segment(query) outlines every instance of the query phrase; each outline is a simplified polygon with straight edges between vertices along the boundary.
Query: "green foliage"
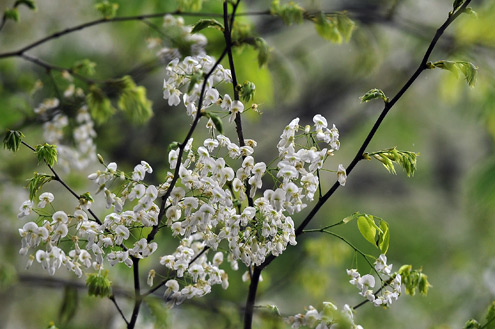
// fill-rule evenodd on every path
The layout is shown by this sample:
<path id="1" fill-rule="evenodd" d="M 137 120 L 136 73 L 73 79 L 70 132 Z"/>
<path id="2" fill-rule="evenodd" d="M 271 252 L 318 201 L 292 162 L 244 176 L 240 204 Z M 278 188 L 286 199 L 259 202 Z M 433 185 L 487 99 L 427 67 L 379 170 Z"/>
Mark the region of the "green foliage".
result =
<path id="1" fill-rule="evenodd" d="M 112 287 L 111 289 L 112 282 L 107 278 L 108 274 L 108 269 L 102 273 L 104 274 L 98 273 L 89 273 L 85 284 L 88 286 L 88 292 L 89 296 L 102 297 L 108 297 L 112 295 Z"/>
<path id="2" fill-rule="evenodd" d="M 178 0 L 178 10 L 181 11 L 197 11 L 201 10 L 202 6 L 203 0 Z"/>
<path id="3" fill-rule="evenodd" d="M 3 146 L 9 150 L 16 152 L 19 148 L 21 144 L 23 136 L 24 137 L 25 137 L 21 131 L 19 131 L 7 130 L 6 134 L 3 141 Z"/>
<path id="4" fill-rule="evenodd" d="M 390 241 L 390 233 L 388 225 L 386 221 L 381 218 L 371 215 L 363 213 L 356 212 L 350 216 L 343 219 L 341 222 L 345 224 L 353 220 L 357 220 L 357 225 L 360 232 L 363 237 L 374 246 L 378 248 L 382 252 L 380 253 L 386 254 L 388 250 Z"/>
<path id="5" fill-rule="evenodd" d="M 300 6 L 292 1 L 286 4 L 281 5 L 279 0 L 274 0 L 271 5 L 270 10 L 271 15 L 278 16 L 282 19 L 285 24 L 289 25 L 302 23 L 304 19 L 304 9 Z"/>
<path id="6" fill-rule="evenodd" d="M 477 321 L 475 319 L 471 319 L 466 322 L 464 326 L 464 329 L 476 329 L 481 328 L 481 324 Z"/>
<path id="7" fill-rule="evenodd" d="M 191 33 L 196 33 L 206 28 L 213 28 L 223 32 L 225 29 L 223 25 L 221 23 L 214 19 L 201 19 L 194 25 L 192 30 Z"/>
<path id="8" fill-rule="evenodd" d="M 45 144 L 41 145 L 37 145 L 35 149 L 35 153 L 37 154 L 38 162 L 38 163 L 42 161 L 46 162 L 47 165 L 52 166 L 57 162 L 57 147 L 58 146 L 45 143 Z"/>
<path id="9" fill-rule="evenodd" d="M 385 95 L 383 91 L 379 89 L 372 89 L 367 92 L 361 97 L 360 98 L 361 102 L 367 102 L 371 100 L 380 98 L 381 99 L 386 103 L 390 102 L 389 101 L 389 98 Z"/>
<path id="10" fill-rule="evenodd" d="M 255 45 L 255 49 L 258 51 L 258 55 L 257 60 L 258 58 L 258 63 L 260 67 L 267 63 L 269 57 L 270 51 L 269 45 L 267 43 L 263 38 L 259 37 L 256 37 L 254 45 Z"/>
<path id="11" fill-rule="evenodd" d="M 98 12 L 106 19 L 110 19 L 114 18 L 116 14 L 119 7 L 118 3 L 109 2 L 106 0 L 104 1 L 96 4 L 95 7 Z"/>
<path id="12" fill-rule="evenodd" d="M 37 9 L 34 0 L 17 0 L 14 5 L 14 7 L 19 7 L 17 6 L 23 5 L 27 7 L 32 10 L 36 10 Z"/>
<path id="13" fill-rule="evenodd" d="M 486 317 L 485 316 L 486 323 L 484 327 L 486 329 L 495 329 L 495 301 L 491 303 L 491 304 L 489 307 Z"/>
<path id="14" fill-rule="evenodd" d="M 313 19 L 317 33 L 323 38 L 332 42 L 337 43 L 348 42 L 350 39 L 355 28 L 355 23 L 344 13 L 339 13 L 331 15 L 327 15 L 321 12 Z"/>
<path id="15" fill-rule="evenodd" d="M 50 175 L 35 172 L 32 178 L 28 180 L 28 185 L 27 185 L 29 192 L 29 198 L 32 202 L 34 200 L 38 191 L 47 183 L 53 180 L 54 177 Z"/>
<path id="16" fill-rule="evenodd" d="M 398 272 L 401 276 L 402 282 L 406 287 L 406 294 L 414 296 L 417 290 L 419 290 L 420 294 L 426 296 L 431 285 L 428 281 L 426 274 L 422 273 L 422 269 L 414 270 L 412 269 L 412 265 L 403 265 Z"/>
<path id="17" fill-rule="evenodd" d="M 214 125 L 216 130 L 221 134 L 223 134 L 223 123 L 220 117 L 210 112 L 208 112 L 207 111 L 206 116 L 211 119 Z M 169 147 L 170 149 L 171 145 L 173 144 L 170 144 Z"/>
<path id="18" fill-rule="evenodd" d="M 397 150 L 395 147 L 390 149 L 386 150 L 363 154 L 363 158 L 371 160 L 371 156 L 372 157 L 381 162 L 390 173 L 396 174 L 394 163 L 398 164 L 405 170 L 408 177 L 412 177 L 416 170 L 416 159 L 419 154 L 414 152 Z"/>
<path id="19" fill-rule="evenodd" d="M 168 153 L 172 150 L 177 149 L 180 145 L 180 143 L 176 141 L 174 141 L 170 143 L 167 148 L 167 153 Z"/>
<path id="20" fill-rule="evenodd" d="M 79 302 L 78 293 L 78 289 L 74 287 L 66 286 L 64 289 L 64 296 L 60 308 L 58 317 L 59 321 L 63 326 L 70 322 L 72 318 L 76 315 L 78 308 L 78 300 Z"/>
<path id="21" fill-rule="evenodd" d="M 109 119 L 116 111 L 116 110 L 112 105 L 110 100 L 104 92 L 100 88 L 93 84 L 90 88 L 89 92 L 86 96 L 86 99 L 92 118 L 94 118 L 96 122 L 101 124 Z"/>
<path id="22" fill-rule="evenodd" d="M 450 71 L 456 75 L 456 77 L 459 77 L 461 73 L 464 75 L 466 81 L 470 87 L 474 87 L 475 83 L 476 83 L 477 73 L 478 68 L 473 64 L 469 62 L 463 61 L 450 61 L 443 60 L 431 63 L 431 61 L 428 66 L 430 68 L 439 68 Z"/>
<path id="23" fill-rule="evenodd" d="M 130 76 L 126 76 L 121 79 L 126 80 L 122 89 L 118 104 L 119 109 L 128 115 L 133 122 L 142 123 L 146 122 L 153 115 L 152 106 L 152 102 L 147 99 L 146 95 L 146 91 L 145 87 L 141 86 L 136 86 L 134 82 Z"/>
<path id="24" fill-rule="evenodd" d="M 90 203 L 94 202 L 94 200 L 89 192 L 87 192 L 79 196 L 81 204 Z"/>
<path id="25" fill-rule="evenodd" d="M 17 8 L 7 8 L 4 13 L 4 19 L 7 20 L 12 20 L 17 22 L 20 20 L 20 16 Z"/>
<path id="26" fill-rule="evenodd" d="M 96 64 L 88 59 L 84 59 L 78 61 L 73 65 L 72 70 L 77 73 L 85 74 L 91 76 L 95 74 L 96 70 L 95 71 Z"/>
<path id="27" fill-rule="evenodd" d="M 239 92 L 242 99 L 243 100 L 246 102 L 247 102 L 251 101 L 254 97 L 255 91 L 255 84 L 249 81 L 245 81 L 239 88 Z"/>
<path id="28" fill-rule="evenodd" d="M 149 308 L 150 312 L 154 319 L 154 329 L 166 329 L 170 328 L 169 317 L 169 309 L 163 306 L 163 301 L 159 299 L 155 298 L 146 298 L 144 301 Z"/>

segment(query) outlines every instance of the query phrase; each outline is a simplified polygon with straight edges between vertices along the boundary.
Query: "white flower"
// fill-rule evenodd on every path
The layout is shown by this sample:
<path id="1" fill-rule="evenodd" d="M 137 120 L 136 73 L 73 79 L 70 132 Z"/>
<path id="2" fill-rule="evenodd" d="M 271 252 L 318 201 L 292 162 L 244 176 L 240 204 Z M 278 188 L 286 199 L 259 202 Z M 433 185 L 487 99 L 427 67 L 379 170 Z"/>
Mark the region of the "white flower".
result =
<path id="1" fill-rule="evenodd" d="M 338 181 L 341 186 L 345 186 L 347 177 L 345 168 L 344 168 L 342 164 L 339 164 L 337 173 Z"/>
<path id="2" fill-rule="evenodd" d="M 24 201 L 20 207 L 19 210 L 20 211 L 17 216 L 19 219 L 29 215 L 32 211 L 33 203 L 29 200 L 25 201 Z"/>
<path id="3" fill-rule="evenodd" d="M 46 193 L 42 193 L 39 197 L 40 202 L 38 204 L 38 208 L 43 208 L 47 205 L 46 204 L 50 203 L 54 200 L 54 196 L 53 194 L 49 192 L 44 192 Z"/>

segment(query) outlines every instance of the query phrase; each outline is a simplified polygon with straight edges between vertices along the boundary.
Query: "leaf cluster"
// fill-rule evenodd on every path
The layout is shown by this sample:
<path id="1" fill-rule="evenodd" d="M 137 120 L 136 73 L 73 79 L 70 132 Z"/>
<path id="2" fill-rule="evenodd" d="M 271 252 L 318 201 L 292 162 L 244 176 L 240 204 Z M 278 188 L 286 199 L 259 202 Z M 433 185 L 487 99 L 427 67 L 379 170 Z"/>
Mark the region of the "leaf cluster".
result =
<path id="1" fill-rule="evenodd" d="M 388 103 L 390 101 L 388 97 L 386 96 L 382 90 L 378 89 L 375 88 L 370 90 L 360 97 L 361 102 L 367 102 L 374 99 L 381 99 L 386 103 Z"/>
<path id="2" fill-rule="evenodd" d="M 6 134 L 3 140 L 3 146 L 9 150 L 13 152 L 16 152 L 19 148 L 21 144 L 22 140 L 24 136 L 22 132 L 20 131 L 7 130 Z"/>
<path id="3" fill-rule="evenodd" d="M 90 296 L 101 297 L 107 297 L 112 295 L 112 287 L 111 289 L 112 282 L 107 278 L 108 274 L 108 270 L 103 272 L 103 274 L 99 273 L 90 273 L 87 278 L 86 283 L 88 289 L 88 293 Z"/>
<path id="4" fill-rule="evenodd" d="M 117 104 L 118 108 L 126 114 L 130 119 L 139 123 L 144 123 L 153 115 L 152 106 L 152 102 L 147 99 L 146 90 L 143 86 L 137 86 L 129 75 L 124 77 L 106 82 L 105 86 L 105 90 L 95 85 L 90 86 L 89 92 L 86 97 L 87 102 L 92 116 L 98 123 L 102 123 L 106 121 L 116 112 L 116 108 L 114 107 L 110 98 L 118 98 Z"/>
<path id="5" fill-rule="evenodd" d="M 343 42 L 343 41 L 348 42 L 350 39 L 355 28 L 355 23 L 344 13 L 337 13 L 329 15 L 325 14 L 322 11 L 320 14 L 316 15 L 313 19 L 317 33 L 324 39 L 339 44 Z"/>
<path id="6" fill-rule="evenodd" d="M 371 160 L 371 156 L 372 157 L 381 162 L 390 173 L 396 174 L 394 163 L 398 164 L 405 170 L 408 177 L 412 177 L 416 170 L 416 160 L 419 153 L 397 150 L 395 147 L 390 149 L 386 150 L 363 154 L 363 158 Z"/>
<path id="7" fill-rule="evenodd" d="M 54 176 L 46 174 L 40 173 L 35 172 L 32 178 L 28 180 L 28 184 L 27 185 L 29 192 L 29 198 L 32 202 L 35 199 L 36 195 L 41 188 L 42 187 L 47 183 L 53 180 Z"/>
<path id="8" fill-rule="evenodd" d="M 8 20 L 12 20 L 16 22 L 20 21 L 20 15 L 18 9 L 19 6 L 23 5 L 30 9 L 34 11 L 37 9 L 34 0 L 17 0 L 12 8 L 6 8 L 3 15 L 3 19 L 4 21 Z"/>
<path id="9" fill-rule="evenodd" d="M 417 290 L 419 290 L 420 294 L 426 296 L 430 287 L 432 287 L 430 283 L 428 282 L 427 275 L 423 274 L 421 269 L 417 270 L 413 270 L 411 265 L 403 265 L 398 272 L 401 276 L 402 281 L 406 288 L 406 294 L 414 296 Z"/>
<path id="10" fill-rule="evenodd" d="M 46 162 L 47 165 L 52 166 L 57 162 L 57 147 L 58 146 L 45 143 L 46 144 L 41 144 L 37 145 L 35 149 L 35 153 L 37 154 L 38 162 L 39 163 L 43 161 Z"/>
<path id="11" fill-rule="evenodd" d="M 286 25 L 298 24 L 302 23 L 304 19 L 304 9 L 296 3 L 291 1 L 286 4 L 280 4 L 280 0 L 273 0 L 270 9 L 270 14 L 275 16 L 279 16 L 283 21 Z"/>
<path id="12" fill-rule="evenodd" d="M 470 87 L 474 87 L 475 83 L 476 83 L 477 73 L 478 68 L 472 63 L 465 61 L 453 61 L 442 60 L 431 63 L 427 63 L 429 69 L 438 68 L 442 69 L 447 70 L 455 74 L 458 79 L 461 73 L 464 77 L 467 83 Z"/>
<path id="13" fill-rule="evenodd" d="M 95 9 L 106 19 L 111 19 L 115 17 L 119 6 L 117 3 L 110 2 L 106 0 L 105 1 L 98 3 L 95 5 Z"/>

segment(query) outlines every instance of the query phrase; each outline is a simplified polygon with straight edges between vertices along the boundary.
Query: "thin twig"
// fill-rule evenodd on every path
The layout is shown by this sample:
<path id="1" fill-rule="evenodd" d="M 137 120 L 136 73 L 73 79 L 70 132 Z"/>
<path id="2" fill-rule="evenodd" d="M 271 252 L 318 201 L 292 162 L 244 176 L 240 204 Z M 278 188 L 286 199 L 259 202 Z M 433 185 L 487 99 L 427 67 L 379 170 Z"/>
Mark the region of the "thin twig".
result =
<path id="1" fill-rule="evenodd" d="M 127 325 L 127 329 L 132 329 L 135 327 L 139 312 L 142 301 L 142 297 L 140 291 L 139 265 L 139 260 L 141 259 L 134 257 L 132 257 L 133 267 L 134 289 L 134 306 L 130 321 Z"/>
<path id="2" fill-rule="evenodd" d="M 129 321 L 126 318 L 117 302 L 114 295 L 110 295 L 109 298 L 113 303 L 117 309 L 123 319 L 127 325 L 129 325 Z"/>

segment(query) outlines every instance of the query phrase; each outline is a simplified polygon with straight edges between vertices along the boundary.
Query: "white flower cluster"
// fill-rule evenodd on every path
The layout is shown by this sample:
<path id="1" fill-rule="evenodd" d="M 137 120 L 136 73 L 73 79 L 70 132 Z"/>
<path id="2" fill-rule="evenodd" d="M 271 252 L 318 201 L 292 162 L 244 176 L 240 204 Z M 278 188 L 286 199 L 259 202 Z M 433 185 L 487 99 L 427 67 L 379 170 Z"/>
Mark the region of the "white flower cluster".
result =
<path id="1" fill-rule="evenodd" d="M 305 314 L 299 314 L 290 317 L 286 320 L 291 326 L 293 328 L 298 328 L 302 326 L 317 329 L 336 329 L 340 328 L 363 329 L 363 326 L 354 324 L 354 314 L 352 308 L 346 304 L 340 312 L 332 302 L 323 302 L 323 307 L 320 313 L 317 309 L 310 305 Z"/>
<path id="2" fill-rule="evenodd" d="M 52 119 L 43 124 L 43 134 L 44 138 L 47 143 L 57 145 L 58 164 L 65 168 L 72 167 L 78 169 L 83 169 L 96 160 L 96 148 L 94 141 L 96 134 L 93 121 L 89 113 L 87 106 L 83 105 L 78 111 L 75 121 L 76 124 L 73 130 L 72 135 L 74 142 L 74 146 L 68 145 L 64 139 L 65 137 L 64 132 L 69 124 L 69 120 L 67 116 L 61 113 L 55 114 Z M 56 98 L 44 100 L 34 111 L 39 115 L 45 115 L 59 107 L 60 101 Z M 67 89 L 72 92 L 64 92 L 66 98 L 76 97 L 81 98 L 85 97 L 81 89 L 76 92 L 70 90 L 75 88 L 72 85 Z"/>
<path id="3" fill-rule="evenodd" d="M 387 257 L 383 254 L 375 261 L 375 270 L 380 274 L 385 276 L 385 284 L 378 293 L 374 293 L 373 289 L 375 286 L 375 278 L 372 274 L 367 274 L 363 276 L 355 269 L 347 270 L 347 274 L 351 277 L 350 283 L 355 286 L 360 290 L 359 294 L 366 298 L 376 306 L 390 306 L 394 300 L 397 300 L 401 293 L 401 277 L 399 273 L 392 273 L 392 264 L 387 265 Z"/>
<path id="4" fill-rule="evenodd" d="M 174 279 L 167 281 L 165 285 L 167 288 L 164 293 L 164 298 L 170 306 L 181 304 L 184 300 L 196 297 L 201 297 L 207 294 L 211 291 L 211 286 L 219 284 L 226 290 L 229 286 L 227 273 L 218 267 L 223 263 L 224 255 L 221 251 L 214 254 L 212 261 L 208 261 L 205 253 L 198 257 L 191 263 L 196 256 L 203 251 L 205 245 L 200 234 L 196 234 L 182 240 L 178 248 L 172 255 L 161 256 L 160 263 L 170 269 L 175 270 L 177 274 L 177 278 L 182 278 L 186 272 L 192 279 L 192 283 L 186 284 L 181 290 L 179 283 Z"/>

